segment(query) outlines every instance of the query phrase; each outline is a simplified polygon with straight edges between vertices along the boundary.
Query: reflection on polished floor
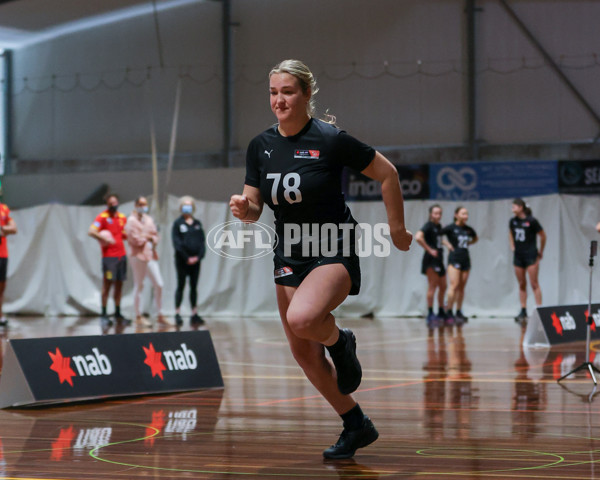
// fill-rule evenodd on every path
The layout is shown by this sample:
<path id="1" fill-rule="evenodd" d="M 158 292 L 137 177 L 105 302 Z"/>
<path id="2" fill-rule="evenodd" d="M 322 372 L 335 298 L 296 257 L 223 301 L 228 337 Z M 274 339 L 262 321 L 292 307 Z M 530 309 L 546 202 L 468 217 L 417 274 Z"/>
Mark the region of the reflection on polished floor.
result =
<path id="1" fill-rule="evenodd" d="M 0 410 L 0 479 L 238 479 L 386 479 L 600 479 L 600 396 L 590 403 L 593 381 L 584 373 L 559 385 L 555 380 L 585 360 L 585 347 L 576 343 L 560 350 L 524 350 L 521 346 L 522 328 L 509 319 L 471 319 L 466 325 L 427 330 L 423 319 L 390 318 L 341 320 L 341 325 L 354 329 L 365 376 L 356 398 L 381 432 L 379 441 L 358 452 L 353 460 L 324 462 L 320 452 L 336 441 L 341 429 L 340 420 L 307 381 L 289 353 L 278 319 L 207 319 L 206 327 L 211 332 L 225 383 L 225 389 L 35 408 Z M 13 318 L 0 343 L 5 348 L 7 339 L 101 334 L 98 320 L 90 318 Z M 592 343 L 592 356 L 600 346 Z M 126 327 L 124 333 L 134 333 L 133 327 Z"/>

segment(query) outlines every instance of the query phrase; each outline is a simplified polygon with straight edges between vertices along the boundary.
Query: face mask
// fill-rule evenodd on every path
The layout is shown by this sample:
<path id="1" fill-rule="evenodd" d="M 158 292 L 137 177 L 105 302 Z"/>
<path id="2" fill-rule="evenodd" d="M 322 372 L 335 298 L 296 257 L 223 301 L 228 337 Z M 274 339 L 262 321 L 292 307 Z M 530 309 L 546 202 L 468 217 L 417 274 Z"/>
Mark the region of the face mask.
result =
<path id="1" fill-rule="evenodd" d="M 181 212 L 184 214 L 191 214 L 193 211 L 193 207 L 190 205 L 183 205 L 181 208 Z"/>
<path id="2" fill-rule="evenodd" d="M 108 211 L 111 213 L 115 213 L 117 211 L 118 207 L 118 205 L 112 205 L 108 207 Z"/>
<path id="3" fill-rule="evenodd" d="M 143 214 L 148 213 L 149 209 L 148 206 L 139 206 L 141 207 L 136 207 L 137 212 L 141 214 Z"/>

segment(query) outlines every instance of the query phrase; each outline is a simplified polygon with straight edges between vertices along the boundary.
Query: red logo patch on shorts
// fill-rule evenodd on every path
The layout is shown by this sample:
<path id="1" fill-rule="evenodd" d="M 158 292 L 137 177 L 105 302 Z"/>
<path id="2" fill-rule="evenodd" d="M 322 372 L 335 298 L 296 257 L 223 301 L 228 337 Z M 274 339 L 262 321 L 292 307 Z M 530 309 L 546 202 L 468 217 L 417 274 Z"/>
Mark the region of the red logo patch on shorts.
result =
<path id="1" fill-rule="evenodd" d="M 274 277 L 275 279 L 290 275 L 292 275 L 293 271 L 291 267 L 288 266 L 274 270 Z"/>

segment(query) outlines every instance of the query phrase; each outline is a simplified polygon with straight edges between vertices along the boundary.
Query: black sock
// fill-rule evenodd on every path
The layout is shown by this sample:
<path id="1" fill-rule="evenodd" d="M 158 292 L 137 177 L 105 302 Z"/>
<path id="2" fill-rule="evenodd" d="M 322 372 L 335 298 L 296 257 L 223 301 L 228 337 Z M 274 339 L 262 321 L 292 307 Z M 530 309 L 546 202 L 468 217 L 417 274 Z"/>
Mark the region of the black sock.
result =
<path id="1" fill-rule="evenodd" d="M 462 316 L 462 313 L 460 309 L 457 309 L 456 311 L 456 315 L 458 316 Z"/>
<path id="2" fill-rule="evenodd" d="M 121 316 L 120 307 L 121 306 L 117 305 L 115 307 L 115 316 Z"/>
<path id="3" fill-rule="evenodd" d="M 428 307 L 428 314 L 433 314 L 433 309 L 432 307 Z"/>
<path id="4" fill-rule="evenodd" d="M 527 316 L 527 313 L 526 308 L 522 308 L 521 310 L 521 314 L 525 316 Z"/>
<path id="5" fill-rule="evenodd" d="M 353 408 L 344 414 L 340 415 L 343 421 L 343 425 L 345 429 L 351 430 L 355 430 L 359 429 L 362 425 L 364 420 L 364 413 L 358 403 Z"/>
<path id="6" fill-rule="evenodd" d="M 339 337 L 335 344 L 326 347 L 331 357 L 333 357 L 337 355 L 342 354 L 345 350 L 346 339 L 344 334 L 340 328 L 339 333 Z"/>
<path id="7" fill-rule="evenodd" d="M 445 315 L 444 309 L 440 307 L 438 311 L 438 316 L 440 316 L 441 317 Z"/>
<path id="8" fill-rule="evenodd" d="M 107 315 L 106 306 L 102 306 L 101 310 L 101 314 L 102 316 L 106 316 Z"/>

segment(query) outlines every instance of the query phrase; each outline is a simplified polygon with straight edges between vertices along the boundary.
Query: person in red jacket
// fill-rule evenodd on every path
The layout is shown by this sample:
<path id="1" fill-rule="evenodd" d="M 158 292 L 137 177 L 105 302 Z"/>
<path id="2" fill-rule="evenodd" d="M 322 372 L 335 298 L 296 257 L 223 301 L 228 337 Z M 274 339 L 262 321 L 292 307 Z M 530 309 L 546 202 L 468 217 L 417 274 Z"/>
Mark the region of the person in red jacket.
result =
<path id="1" fill-rule="evenodd" d="M 17 233 L 17 227 L 15 222 L 10 215 L 10 210 L 8 206 L 0 202 L 0 327 L 4 327 L 8 325 L 8 321 L 3 314 L 2 309 L 6 284 L 7 273 L 8 255 L 7 241 L 6 236 Z"/>
<path id="2" fill-rule="evenodd" d="M 115 306 L 114 319 L 121 324 L 129 324 L 131 320 L 124 318 L 120 310 L 120 303 L 123 283 L 126 279 L 127 269 L 127 260 L 124 242 L 126 235 L 124 229 L 126 222 L 126 216 L 118 211 L 119 201 L 118 195 L 114 193 L 108 193 L 105 198 L 107 208 L 96 217 L 88 232 L 89 236 L 99 241 L 102 249 L 102 258 L 103 280 L 101 296 L 102 307 L 101 322 L 103 326 L 113 324 L 112 318 L 108 317 L 106 308 L 111 289 L 114 283 L 114 291 L 113 295 Z"/>

